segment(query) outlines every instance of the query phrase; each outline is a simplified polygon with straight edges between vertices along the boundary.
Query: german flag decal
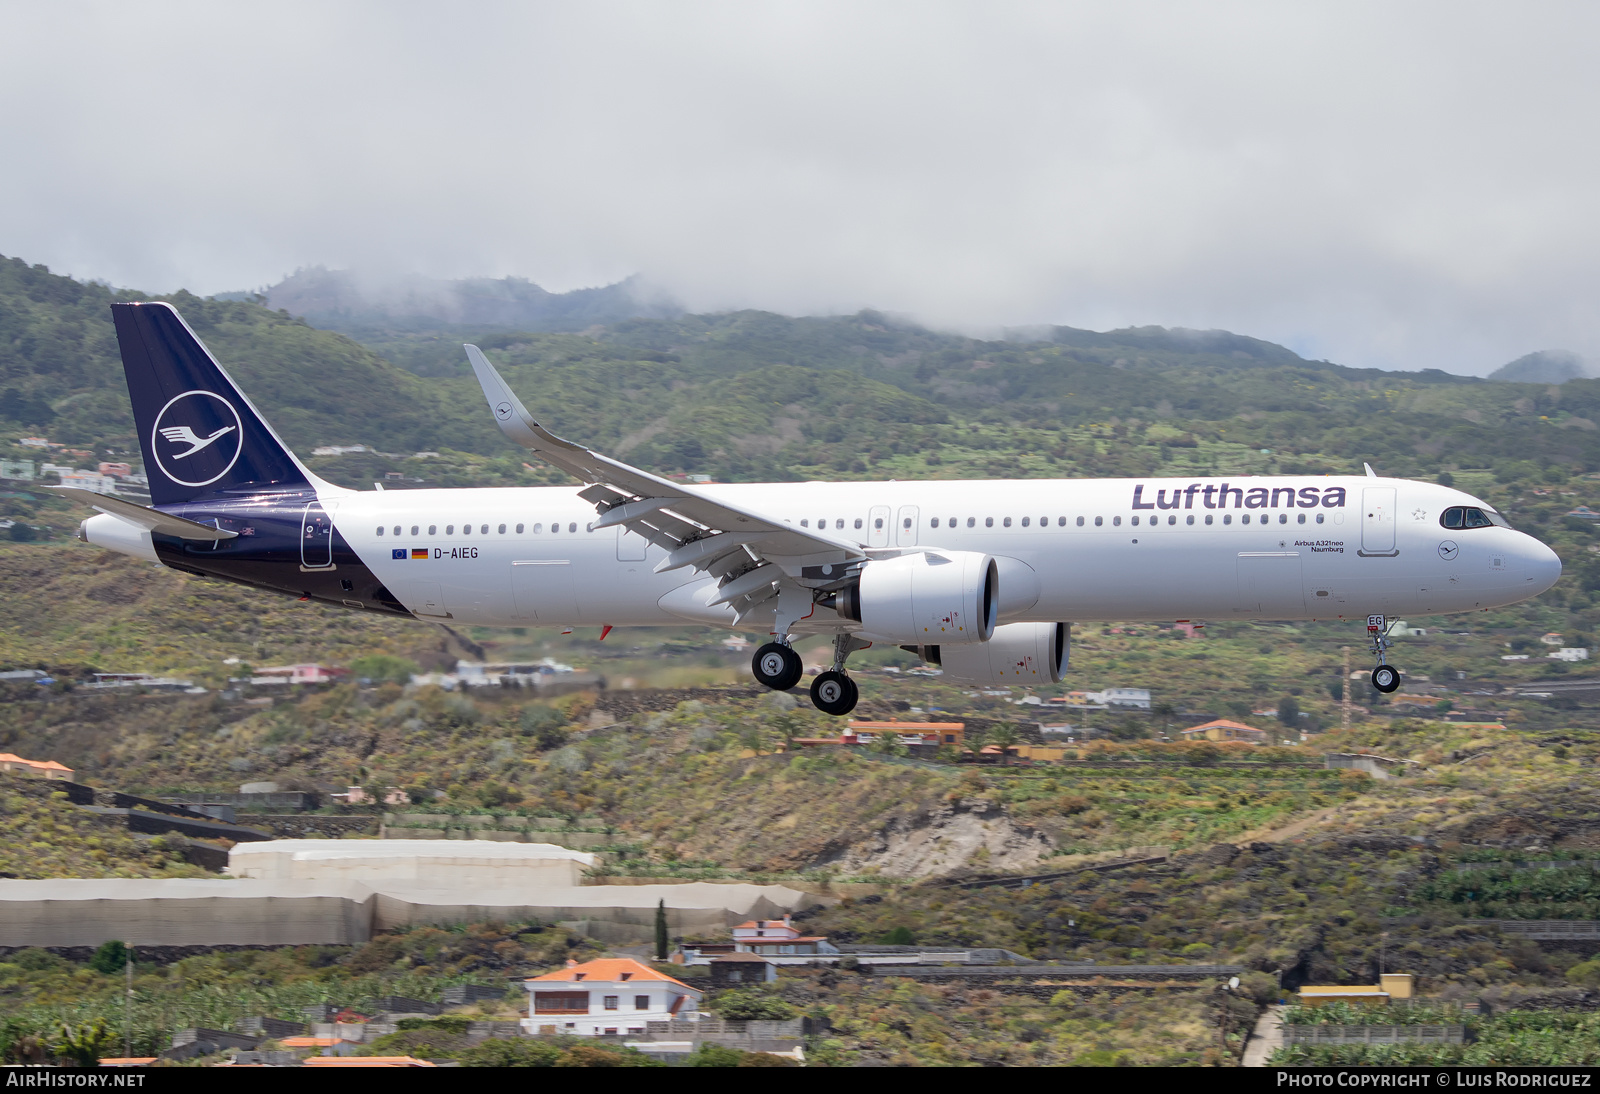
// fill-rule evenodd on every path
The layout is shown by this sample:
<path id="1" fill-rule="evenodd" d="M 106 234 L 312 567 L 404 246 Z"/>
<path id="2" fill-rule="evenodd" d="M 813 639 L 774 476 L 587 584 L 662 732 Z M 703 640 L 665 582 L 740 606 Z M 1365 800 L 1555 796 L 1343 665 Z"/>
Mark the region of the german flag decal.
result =
<path id="1" fill-rule="evenodd" d="M 430 556 L 427 549 L 423 548 L 411 548 L 411 560 L 426 559 Z"/>

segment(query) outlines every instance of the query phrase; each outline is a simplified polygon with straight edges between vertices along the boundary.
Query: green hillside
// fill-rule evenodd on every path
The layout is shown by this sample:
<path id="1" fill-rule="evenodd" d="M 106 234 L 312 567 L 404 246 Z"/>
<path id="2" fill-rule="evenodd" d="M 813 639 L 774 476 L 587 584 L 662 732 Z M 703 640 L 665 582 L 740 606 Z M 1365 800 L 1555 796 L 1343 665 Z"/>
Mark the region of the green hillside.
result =
<path id="1" fill-rule="evenodd" d="M 982 341 L 897 322 L 878 314 L 798 319 L 757 312 L 630 320 L 572 335 L 461 327 L 427 332 L 365 329 L 365 345 L 248 301 L 203 300 L 182 292 L 170 297 L 294 447 L 364 444 L 386 453 L 441 452 L 439 459 L 396 459 L 367 453 L 318 462 L 336 480 L 360 486 L 386 470 L 435 484 L 555 481 L 543 467 L 530 471 L 494 430 L 462 359 L 461 341 L 483 344 L 533 410 L 560 432 L 659 471 L 707 473 L 724 480 L 866 477 L 1052 476 L 1128 474 L 1355 471 L 1367 460 L 1386 473 L 1419 476 L 1487 469 L 1498 483 L 1555 482 L 1600 468 L 1600 380 L 1576 379 L 1558 386 L 1487 382 L 1438 372 L 1390 373 L 1306 361 L 1281 346 L 1230 333 L 1139 328 L 1101 333 L 1054 327 L 1031 341 Z M 0 261 L 0 442 L 31 432 L 86 449 L 132 452 L 133 439 L 107 302 L 143 296 L 66 278 L 14 258 Z"/>

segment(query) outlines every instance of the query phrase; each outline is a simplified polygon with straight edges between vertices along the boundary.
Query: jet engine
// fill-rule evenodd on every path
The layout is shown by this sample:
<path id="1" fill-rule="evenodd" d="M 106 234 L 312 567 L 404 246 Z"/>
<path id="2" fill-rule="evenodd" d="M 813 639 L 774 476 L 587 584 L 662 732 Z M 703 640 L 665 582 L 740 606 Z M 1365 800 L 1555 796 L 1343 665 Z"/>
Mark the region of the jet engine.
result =
<path id="1" fill-rule="evenodd" d="M 991 556 L 976 552 L 917 552 L 864 563 L 857 581 L 831 595 L 826 602 L 843 617 L 861 623 L 866 635 L 897 643 L 950 646 L 985 643 L 995 631 L 999 600 L 997 564 Z"/>
<path id="2" fill-rule="evenodd" d="M 1068 662 L 1070 639 L 1070 623 L 1015 623 L 997 627 L 989 641 L 974 645 L 906 645 L 901 648 L 915 653 L 928 663 L 943 668 L 943 681 L 980 685 L 1041 685 L 1059 683 Z"/>

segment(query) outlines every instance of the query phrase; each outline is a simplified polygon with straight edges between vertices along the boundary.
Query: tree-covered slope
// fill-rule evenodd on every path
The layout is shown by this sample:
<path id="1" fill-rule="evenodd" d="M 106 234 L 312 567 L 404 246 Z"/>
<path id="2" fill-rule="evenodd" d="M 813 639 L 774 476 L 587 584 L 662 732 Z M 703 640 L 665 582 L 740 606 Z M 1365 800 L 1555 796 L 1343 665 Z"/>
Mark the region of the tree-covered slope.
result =
<path id="1" fill-rule="evenodd" d="M 1137 328 L 1101 333 L 1057 327 L 1029 333 L 1030 340 L 983 340 L 935 331 L 868 312 L 839 317 L 789 318 L 762 312 L 633 319 L 573 334 L 459 326 L 419 332 L 401 316 L 390 329 L 365 329 L 359 342 L 248 301 L 203 300 L 181 292 L 170 298 L 294 447 L 364 443 L 386 453 L 447 452 L 447 461 L 428 466 L 376 455 L 316 464 L 337 480 L 359 485 L 388 470 L 436 484 L 560 481 L 542 468 L 530 471 L 493 427 L 460 353 L 462 340 L 483 345 L 533 411 L 560 432 L 658 471 L 705 473 L 724 480 L 1097 475 L 1356 471 L 1365 460 L 1388 474 L 1427 476 L 1464 469 L 1491 469 L 1499 482 L 1563 481 L 1573 473 L 1600 470 L 1600 379 L 1574 379 L 1562 385 L 1494 383 L 1439 372 L 1389 373 L 1304 360 L 1284 347 L 1227 332 Z M 78 282 L 11 258 L 0 262 L 0 441 L 41 430 L 59 442 L 127 452 L 134 442 L 107 303 L 140 295 Z"/>

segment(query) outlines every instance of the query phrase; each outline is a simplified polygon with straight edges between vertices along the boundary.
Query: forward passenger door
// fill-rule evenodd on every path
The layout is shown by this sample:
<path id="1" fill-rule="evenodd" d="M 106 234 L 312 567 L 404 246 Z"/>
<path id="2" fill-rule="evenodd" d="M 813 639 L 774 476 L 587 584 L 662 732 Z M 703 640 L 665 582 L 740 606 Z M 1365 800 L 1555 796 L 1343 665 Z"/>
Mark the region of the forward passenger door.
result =
<path id="1" fill-rule="evenodd" d="M 1396 555 L 1396 488 L 1370 487 L 1362 490 L 1362 543 L 1360 555 L 1364 557 L 1390 557 Z"/>

